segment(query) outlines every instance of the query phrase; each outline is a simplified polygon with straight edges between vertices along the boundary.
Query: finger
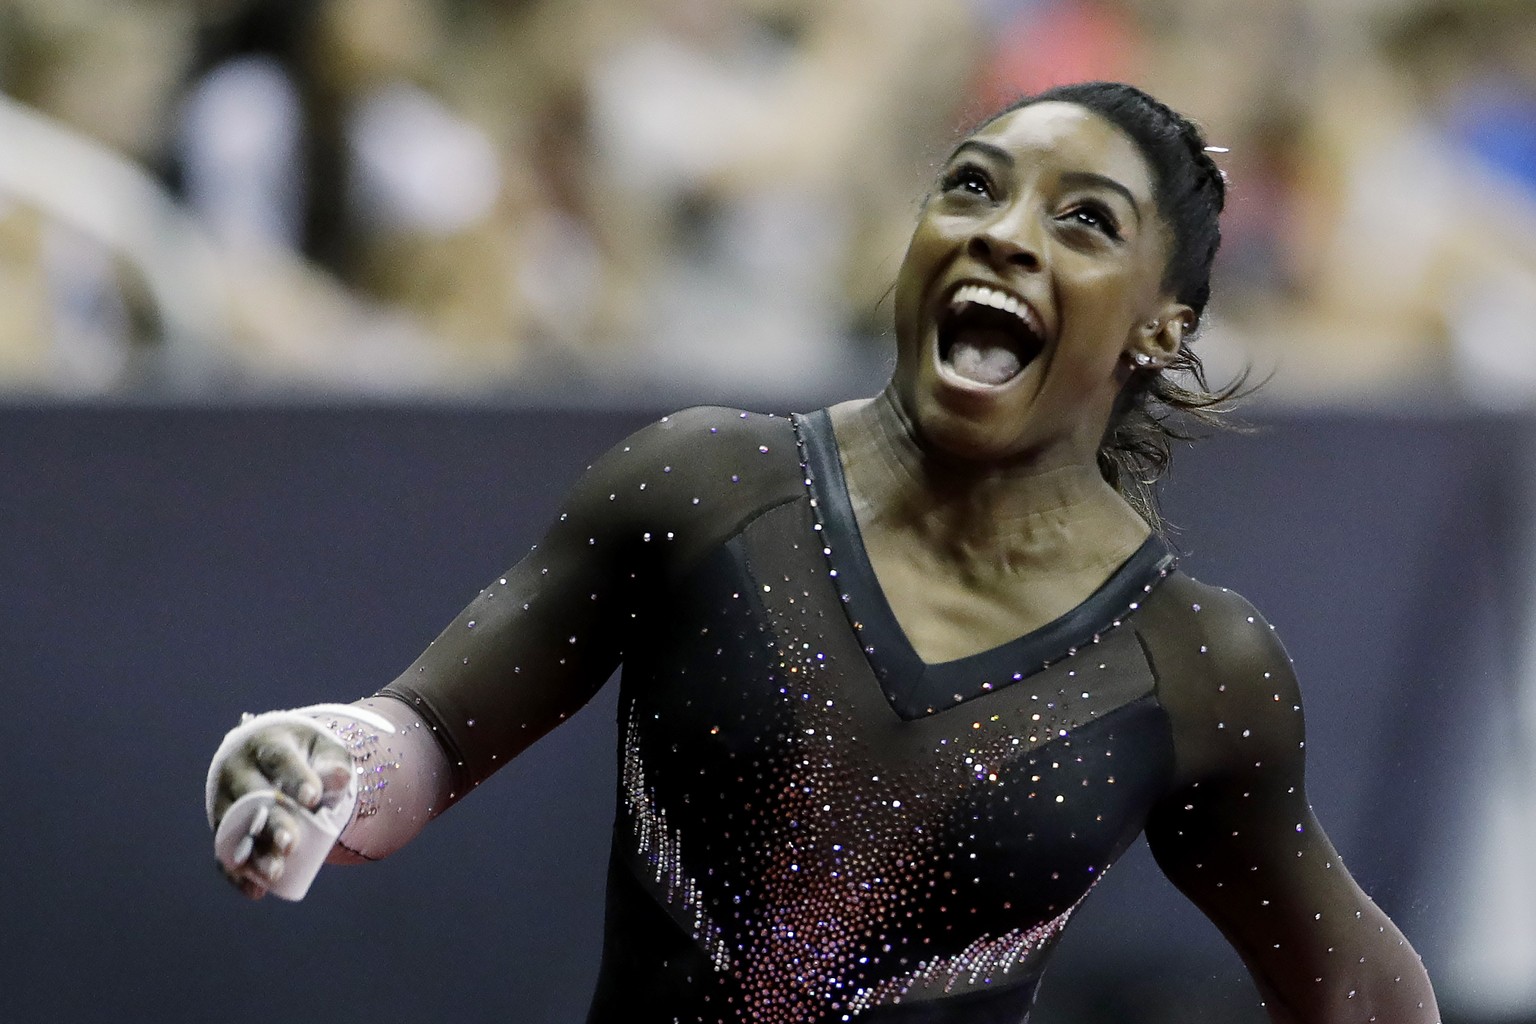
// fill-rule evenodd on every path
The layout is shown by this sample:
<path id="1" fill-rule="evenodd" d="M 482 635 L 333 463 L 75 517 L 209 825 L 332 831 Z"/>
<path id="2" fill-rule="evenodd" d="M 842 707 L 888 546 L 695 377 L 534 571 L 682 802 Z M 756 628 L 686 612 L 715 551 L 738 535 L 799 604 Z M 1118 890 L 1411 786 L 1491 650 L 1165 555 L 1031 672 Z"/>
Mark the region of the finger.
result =
<path id="1" fill-rule="evenodd" d="M 270 815 L 270 806 L 264 804 L 258 808 L 247 828 L 247 837 L 259 837 L 266 828 Z"/>
<path id="2" fill-rule="evenodd" d="M 253 835 L 256 851 L 263 853 L 273 853 L 283 856 L 290 854 L 301 831 L 291 812 L 279 806 L 274 806 L 270 810 L 261 830 Z"/>
<path id="3" fill-rule="evenodd" d="M 286 864 L 286 859 L 281 855 L 274 853 L 256 855 L 249 864 L 249 870 L 254 873 L 256 883 L 270 886 L 277 883 L 282 877 Z"/>
<path id="4" fill-rule="evenodd" d="M 236 889 L 248 898 L 253 899 L 259 899 L 267 893 L 267 887 L 241 874 L 232 872 L 219 863 L 218 867 L 221 875 Z"/>
<path id="5" fill-rule="evenodd" d="M 266 733 L 257 737 L 251 748 L 253 759 L 268 779 L 280 790 L 308 809 L 312 809 L 318 805 L 323 789 L 319 776 L 312 770 L 290 734 L 282 733 Z"/>
<path id="6" fill-rule="evenodd" d="M 230 856 L 230 866 L 237 868 L 244 866 L 249 860 L 255 848 L 255 838 L 249 835 L 242 838 Z"/>
<path id="7" fill-rule="evenodd" d="M 248 761 L 231 758 L 220 770 L 219 783 L 215 796 L 214 811 L 215 827 L 222 820 L 230 805 L 236 800 L 250 792 L 273 789 L 274 783 L 259 768 Z"/>
<path id="8" fill-rule="evenodd" d="M 253 843 L 243 870 L 261 884 L 268 886 L 275 885 L 285 872 L 287 858 L 297 844 L 297 838 L 302 833 L 295 816 L 306 813 L 279 793 L 278 803 L 267 809 L 261 829 L 255 834 L 245 837 Z M 245 852 L 243 840 L 236 853 Z"/>
<path id="9" fill-rule="evenodd" d="M 272 849 L 277 853 L 285 857 L 291 854 L 297 843 L 296 833 L 286 828 L 279 828 L 273 834 L 271 841 Z"/>

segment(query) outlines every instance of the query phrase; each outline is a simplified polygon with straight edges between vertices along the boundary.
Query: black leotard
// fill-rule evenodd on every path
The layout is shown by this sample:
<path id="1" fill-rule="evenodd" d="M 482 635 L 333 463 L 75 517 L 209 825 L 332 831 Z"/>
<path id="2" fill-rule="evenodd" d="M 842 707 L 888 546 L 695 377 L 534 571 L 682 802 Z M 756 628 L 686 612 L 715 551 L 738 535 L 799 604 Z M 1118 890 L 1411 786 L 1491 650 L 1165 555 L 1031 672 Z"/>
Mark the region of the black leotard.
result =
<path id="1" fill-rule="evenodd" d="M 637 434 L 590 469 L 541 546 L 479 597 L 409 672 L 384 692 L 413 704 L 436 730 L 457 770 L 457 797 L 585 701 L 622 660 L 618 803 L 609 881 L 605 948 L 591 1024 L 635 1019 L 683 1022 L 1016 1022 L 1025 1018 L 1044 964 L 1073 911 L 1176 787 L 1175 738 L 1159 670 L 1206 654 L 1197 623 L 1203 599 L 1228 620 L 1247 606 L 1179 575 L 1161 541 L 1150 540 L 1085 603 L 1057 621 L 996 649 L 939 665 L 924 664 L 906 641 L 872 574 L 850 507 L 827 414 L 787 419 L 708 408 L 679 414 Z M 1294 710 L 1265 728 L 1288 744 Z M 1255 664 L 1284 663 L 1276 643 Z"/>

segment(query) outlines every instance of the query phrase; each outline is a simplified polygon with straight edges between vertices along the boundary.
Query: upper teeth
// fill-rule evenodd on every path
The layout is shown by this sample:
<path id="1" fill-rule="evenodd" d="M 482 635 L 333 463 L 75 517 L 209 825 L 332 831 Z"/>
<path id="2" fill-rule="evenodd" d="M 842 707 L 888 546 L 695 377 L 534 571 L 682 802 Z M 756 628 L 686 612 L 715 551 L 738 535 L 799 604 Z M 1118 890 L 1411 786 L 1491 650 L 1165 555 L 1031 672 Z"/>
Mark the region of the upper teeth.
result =
<path id="1" fill-rule="evenodd" d="M 966 302 L 974 302 L 1013 314 L 1023 320 L 1030 329 L 1038 333 L 1038 327 L 1031 309 L 1015 297 L 1002 291 L 978 284 L 966 284 L 957 289 L 952 296 L 951 305 L 957 307 Z"/>

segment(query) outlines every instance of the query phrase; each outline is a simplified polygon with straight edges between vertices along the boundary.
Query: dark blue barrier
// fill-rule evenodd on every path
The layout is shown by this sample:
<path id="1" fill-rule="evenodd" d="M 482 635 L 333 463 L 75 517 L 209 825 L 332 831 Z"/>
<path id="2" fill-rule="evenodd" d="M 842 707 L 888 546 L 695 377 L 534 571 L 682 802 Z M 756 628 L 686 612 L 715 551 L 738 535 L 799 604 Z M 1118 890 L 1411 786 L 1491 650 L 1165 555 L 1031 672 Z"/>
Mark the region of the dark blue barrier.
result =
<path id="1" fill-rule="evenodd" d="M 0 1021 L 260 1021 L 366 1020 L 573 1023 L 582 1020 L 596 966 L 613 771 L 611 690 L 389 862 L 361 869 L 329 869 L 303 904 L 246 904 L 216 875 L 200 801 L 207 757 L 240 712 L 360 696 L 387 682 L 496 571 L 528 550 L 565 487 L 593 456 L 650 415 L 442 408 L 34 408 L 0 409 L 0 678 L 5 824 L 0 842 Z M 1278 627 L 1298 665 L 1308 699 L 1313 803 L 1360 880 L 1394 914 L 1436 970 L 1456 915 L 1445 882 L 1464 850 L 1458 809 L 1484 763 L 1480 735 L 1510 701 L 1516 618 L 1525 596 L 1524 466 L 1513 461 L 1527 426 L 1493 419 L 1422 420 L 1360 416 L 1273 417 L 1259 436 L 1218 438 L 1178 456 L 1166 503 L 1189 572 L 1246 593 Z M 1066 939 L 1044 989 L 1038 1020 L 1152 1020 L 1173 993 L 1186 1009 L 1168 1019 L 1263 1020 L 1235 958 L 1137 850 L 1109 875 Z"/>

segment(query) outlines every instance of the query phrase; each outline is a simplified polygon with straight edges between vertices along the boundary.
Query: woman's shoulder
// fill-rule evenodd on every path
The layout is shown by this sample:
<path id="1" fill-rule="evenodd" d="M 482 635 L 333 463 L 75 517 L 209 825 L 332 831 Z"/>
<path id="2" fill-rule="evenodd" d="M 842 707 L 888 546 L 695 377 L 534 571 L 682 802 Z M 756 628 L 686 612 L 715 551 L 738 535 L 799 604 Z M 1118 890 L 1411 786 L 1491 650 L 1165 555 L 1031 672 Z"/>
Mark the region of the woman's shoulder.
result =
<path id="1" fill-rule="evenodd" d="M 798 489 L 802 475 L 794 425 L 789 417 L 718 406 L 695 406 L 668 414 L 635 432 L 608 451 L 589 471 L 600 477 L 631 484 L 636 495 L 652 489 L 699 498 L 702 504 L 705 492 L 724 500 L 752 502 L 760 494 L 772 495 Z"/>
<path id="2" fill-rule="evenodd" d="M 1290 664 L 1274 627 L 1247 598 L 1228 588 L 1205 583 L 1176 570 L 1154 591 L 1138 621 L 1145 642 L 1161 648 L 1178 648 L 1179 661 L 1191 660 L 1206 669 L 1198 674 L 1222 677 L 1270 667 L 1277 661 Z"/>
<path id="3" fill-rule="evenodd" d="M 563 515 L 593 537 L 640 537 L 643 541 L 672 539 L 679 550 L 705 547 L 762 510 L 803 494 L 803 479 L 793 423 L 786 417 L 723 407 L 691 407 L 663 416 L 618 442 L 588 467 L 567 499 Z"/>
<path id="4" fill-rule="evenodd" d="M 1275 629 L 1245 597 L 1229 589 L 1204 583 L 1177 571 L 1159 586 L 1135 620 L 1137 632 L 1151 663 L 1160 700 L 1172 722 L 1181 775 L 1186 779 L 1246 770 L 1265 763 L 1289 763 L 1299 758 L 1303 743 L 1302 704 L 1292 663 Z"/>
<path id="5" fill-rule="evenodd" d="M 750 469 L 766 460 L 750 458 L 779 452 L 793 454 L 797 442 L 791 417 L 721 406 L 693 406 L 669 413 L 647 424 L 610 448 L 591 469 L 624 467 L 632 471 L 649 471 L 658 465 L 670 472 L 683 471 L 706 464 L 736 463 L 738 469 Z"/>

